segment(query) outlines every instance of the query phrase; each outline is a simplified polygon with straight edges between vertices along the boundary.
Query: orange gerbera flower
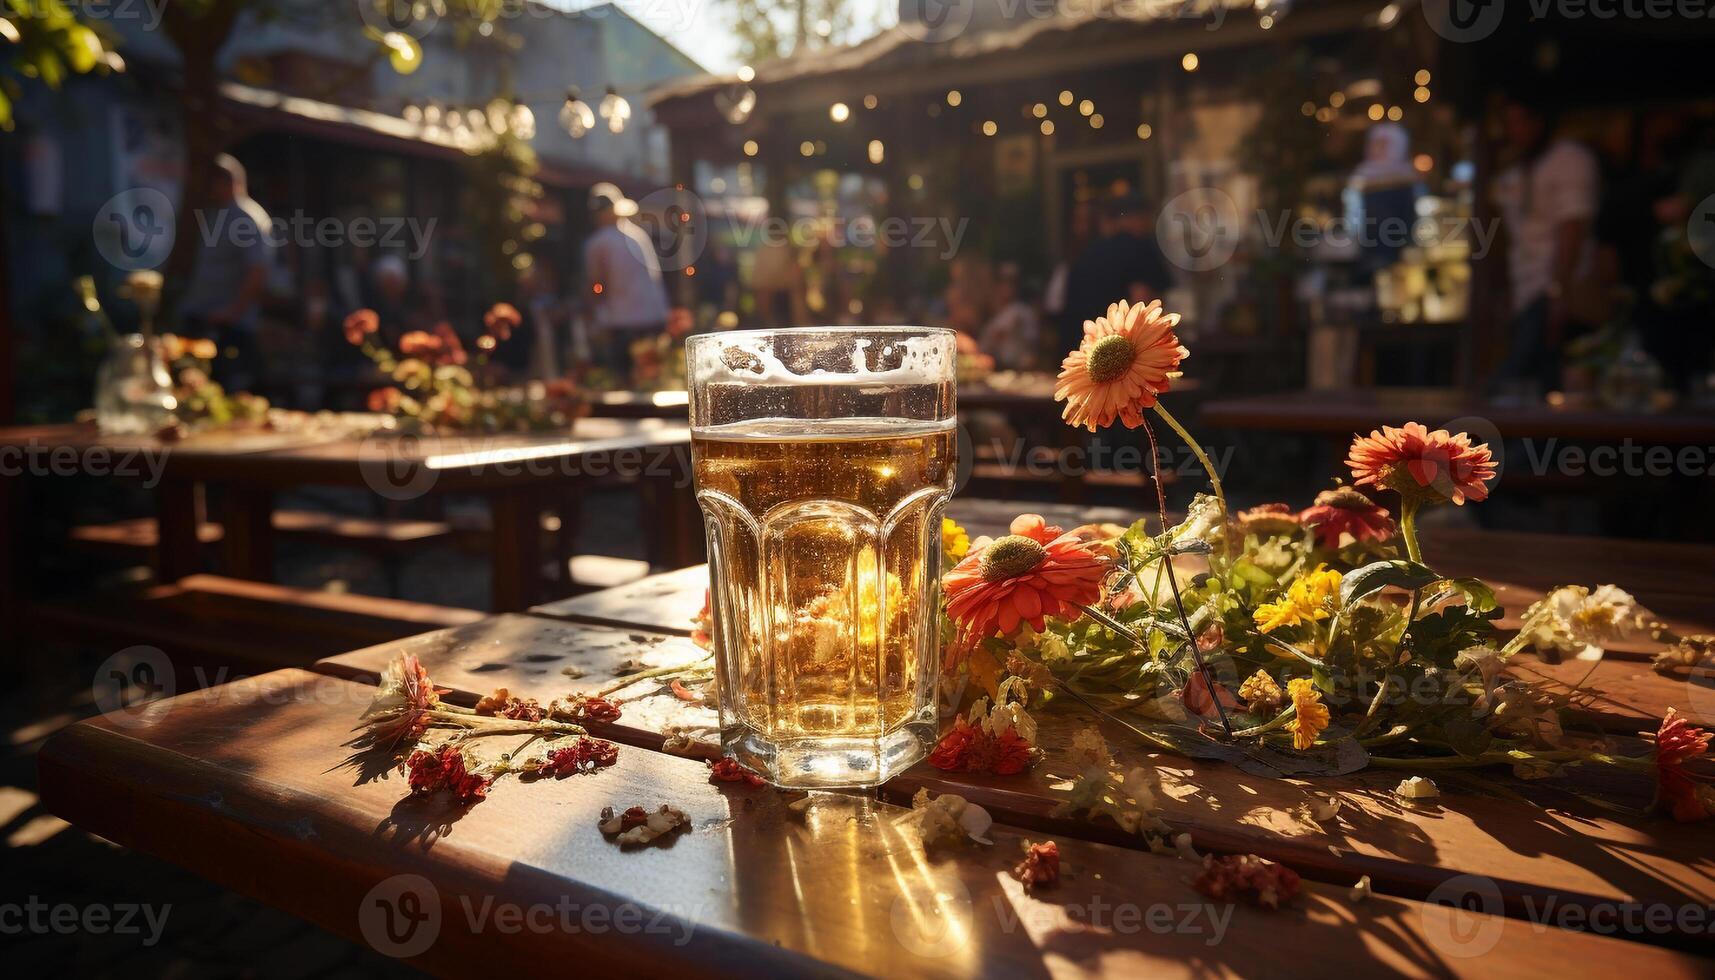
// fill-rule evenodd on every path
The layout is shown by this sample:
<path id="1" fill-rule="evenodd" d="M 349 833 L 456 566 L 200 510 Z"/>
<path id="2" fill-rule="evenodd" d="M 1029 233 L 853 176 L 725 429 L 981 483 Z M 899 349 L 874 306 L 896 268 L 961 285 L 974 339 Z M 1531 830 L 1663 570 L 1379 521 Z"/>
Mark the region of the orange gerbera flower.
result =
<path id="1" fill-rule="evenodd" d="M 1173 331 L 1180 321 L 1180 315 L 1163 313 L 1159 300 L 1143 306 L 1122 301 L 1109 307 L 1107 315 L 1085 323 L 1085 335 L 1080 347 L 1064 359 L 1054 398 L 1067 402 L 1062 418 L 1073 427 L 1084 427 L 1093 432 L 1120 419 L 1130 429 L 1143 425 L 1142 411 L 1155 405 L 1159 395 L 1167 392 L 1182 360 L 1189 355 Z"/>
<path id="2" fill-rule="evenodd" d="M 1388 426 L 1354 440 L 1347 463 L 1354 475 L 1356 484 L 1396 490 L 1404 496 L 1421 500 L 1447 500 L 1462 506 L 1467 499 L 1482 502 L 1489 494 L 1487 483 L 1495 478 L 1496 470 L 1490 449 L 1486 444 L 1473 444 L 1468 434 L 1429 429 L 1412 421 L 1400 429 Z"/>
<path id="3" fill-rule="evenodd" d="M 376 333 L 379 328 L 379 316 L 373 309 L 364 308 L 354 311 L 344 319 L 342 326 L 346 340 L 354 346 L 360 345 L 371 335 Z"/>
<path id="4" fill-rule="evenodd" d="M 1656 734 L 1657 805 L 1669 811 L 1676 820 L 1690 822 L 1709 818 L 1715 811 L 1715 789 L 1698 783 L 1685 769 L 1685 763 L 1708 754 L 1711 738 L 1710 733 L 1691 724 L 1670 706 Z"/>
<path id="5" fill-rule="evenodd" d="M 1313 505 L 1300 514 L 1301 522 L 1313 528 L 1321 546 L 1338 549 L 1348 534 L 1357 542 L 1389 540 L 1395 533 L 1396 529 L 1387 509 L 1380 507 L 1364 494 L 1349 487 L 1339 487 L 1318 494 Z"/>
<path id="6" fill-rule="evenodd" d="M 962 639 L 969 645 L 996 634 L 1011 635 L 1027 621 L 1037 632 L 1043 631 L 1045 617 L 1076 619 L 1081 613 L 1080 607 L 1099 601 L 1107 565 L 1102 556 L 1078 537 L 1046 524 L 1040 515 L 1022 515 L 1011 523 L 1010 534 L 972 551 L 943 579 L 948 614 L 959 627 Z"/>

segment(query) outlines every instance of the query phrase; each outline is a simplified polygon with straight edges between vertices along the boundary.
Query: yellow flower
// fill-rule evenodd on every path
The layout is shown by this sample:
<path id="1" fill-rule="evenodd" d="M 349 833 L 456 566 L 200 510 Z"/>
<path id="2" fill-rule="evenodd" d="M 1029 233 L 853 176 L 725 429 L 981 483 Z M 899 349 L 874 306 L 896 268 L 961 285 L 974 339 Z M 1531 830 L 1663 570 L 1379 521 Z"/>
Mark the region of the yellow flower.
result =
<path id="1" fill-rule="evenodd" d="M 1271 710 L 1277 709 L 1283 699 L 1283 693 L 1279 685 L 1266 671 L 1260 669 L 1240 686 L 1239 696 L 1254 708 L 1264 708 Z"/>
<path id="2" fill-rule="evenodd" d="M 1311 748 L 1320 733 L 1328 727 L 1330 719 L 1329 709 L 1321 702 L 1321 697 L 1309 679 L 1300 678 L 1289 681 L 1288 690 L 1295 712 L 1295 718 L 1287 724 L 1294 737 L 1294 747 L 1301 751 Z"/>
<path id="3" fill-rule="evenodd" d="M 1253 619 L 1260 632 L 1270 633 L 1277 629 L 1328 619 L 1332 614 L 1342 577 L 1340 572 L 1318 565 L 1316 569 L 1298 578 L 1276 602 L 1262 604 L 1253 612 Z"/>
<path id="4" fill-rule="evenodd" d="M 942 540 L 943 550 L 950 563 L 955 564 L 963 559 L 969 552 L 971 541 L 967 531 L 950 518 L 942 519 Z"/>

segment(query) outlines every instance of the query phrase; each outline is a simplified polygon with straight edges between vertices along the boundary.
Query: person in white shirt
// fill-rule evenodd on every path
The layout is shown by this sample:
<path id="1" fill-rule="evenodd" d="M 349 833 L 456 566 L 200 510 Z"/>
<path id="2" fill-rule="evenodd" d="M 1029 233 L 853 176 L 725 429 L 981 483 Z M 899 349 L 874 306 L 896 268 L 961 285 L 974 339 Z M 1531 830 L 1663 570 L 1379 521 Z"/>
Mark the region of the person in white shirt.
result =
<path id="1" fill-rule="evenodd" d="M 1493 194 L 1509 237 L 1509 264 L 1513 316 L 1509 351 L 1498 375 L 1501 380 L 1535 379 L 1548 391 L 1559 387 L 1561 351 L 1569 330 L 1581 322 L 1571 299 L 1581 280 L 1590 274 L 1594 259 L 1592 225 L 1598 206 L 1600 175 L 1597 159 L 1589 149 L 1573 141 L 1554 137 L 1555 118 L 1547 108 L 1514 96 L 1505 104 L 1502 117 L 1506 147 L 1515 161 L 1496 178 Z"/>
<path id="2" fill-rule="evenodd" d="M 593 311 L 589 340 L 593 362 L 624 382 L 631 376 L 630 344 L 638 339 L 656 335 L 665 330 L 668 313 L 667 300 L 654 242 L 630 219 L 639 208 L 613 184 L 599 183 L 590 189 L 589 206 L 596 229 L 585 242 L 584 258 Z"/>

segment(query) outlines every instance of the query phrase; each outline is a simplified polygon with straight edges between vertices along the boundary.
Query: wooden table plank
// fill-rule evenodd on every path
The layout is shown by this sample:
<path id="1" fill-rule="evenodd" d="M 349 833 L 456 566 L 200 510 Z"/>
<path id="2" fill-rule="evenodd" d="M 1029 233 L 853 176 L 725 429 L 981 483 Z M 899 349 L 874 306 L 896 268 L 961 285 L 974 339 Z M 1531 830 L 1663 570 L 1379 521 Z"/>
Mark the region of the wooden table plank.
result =
<path id="1" fill-rule="evenodd" d="M 1290 864 L 1305 874 L 1337 883 L 1370 873 L 1379 888 L 1421 899 L 1452 878 L 1468 874 L 1490 877 L 1514 914 L 1528 914 L 1527 902 L 1554 900 L 1587 909 L 1604 903 L 1715 904 L 1715 860 L 1707 830 L 1662 819 L 1621 817 L 1563 792 L 1488 772 L 1467 777 L 1467 785 L 1440 776 L 1446 795 L 1432 807 L 1407 807 L 1392 797 L 1390 789 L 1410 772 L 1371 770 L 1350 776 L 1299 782 L 1253 777 L 1228 764 L 1138 750 L 1136 735 L 1108 729 L 1108 740 L 1125 766 L 1147 766 L 1163 777 L 1165 819 L 1193 835 L 1199 847 L 1232 852 L 1252 851 Z M 453 688 L 466 703 L 497 686 L 544 701 L 612 674 L 599 665 L 628 659 L 664 664 L 697 656 L 685 639 L 516 617 L 506 617 L 326 660 L 315 669 L 372 680 L 398 648 L 415 652 L 438 685 Z M 1030 773 L 1006 778 L 948 774 L 921 764 L 885 786 L 884 797 L 903 804 L 918 788 L 961 792 L 1018 826 L 1136 847 L 1142 842 L 1111 827 L 1053 816 L 1068 780 L 1077 774 L 1069 748 L 1073 734 L 1092 720 L 1086 711 L 1048 709 L 1039 716 L 1043 761 Z M 614 739 L 655 747 L 666 725 L 707 726 L 715 721 L 709 708 L 658 694 L 624 716 Z M 1340 793 L 1347 800 L 1339 821 L 1324 829 L 1293 816 L 1311 790 Z M 1648 803 L 1647 785 L 1615 785 L 1635 807 Z M 547 668 L 571 660 L 589 673 L 577 683 Z M 1538 809 L 1506 794 L 1521 794 L 1541 803 Z"/>
<path id="2" fill-rule="evenodd" d="M 544 963 L 576 962 L 579 971 L 686 971 L 701 975 L 845 972 L 884 976 L 1258 975 L 1291 963 L 1314 963 L 1318 971 L 1417 976 L 1632 969 L 1667 977 L 1707 975 L 1708 963 L 1668 951 L 1381 896 L 1352 905 L 1341 890 L 1311 885 L 1295 906 L 1278 913 L 1211 903 L 1186 885 L 1193 865 L 1087 842 L 1063 841 L 1063 880 L 1055 889 L 1028 895 L 1006 875 L 1028 834 L 996 826 L 991 847 L 924 853 L 898 808 L 859 797 L 819 793 L 802 817 L 789 812 L 779 793 L 711 785 L 701 764 L 655 753 L 622 750 L 616 766 L 590 775 L 528 784 L 507 780 L 473 809 L 404 795 L 399 778 L 365 779 L 340 765 L 343 739 L 370 690 L 335 678 L 283 671 L 177 699 L 140 728 L 92 720 L 57 734 L 40 752 L 43 805 L 93 832 L 162 857 L 361 942 L 370 939 L 443 976 L 490 976 L 539 972 Z M 595 826 L 602 806 L 671 801 L 689 814 L 692 828 L 664 847 L 622 851 L 601 837 Z M 388 937 L 389 912 L 430 906 L 439 913 Z M 1115 917 L 1114 908 L 1167 911 L 1152 928 Z M 607 929 L 561 929 L 555 916 L 568 905 L 576 923 L 602 923 Z M 1185 916 L 1202 909 L 1204 929 Z M 1215 916 L 1231 916 L 1218 936 Z"/>

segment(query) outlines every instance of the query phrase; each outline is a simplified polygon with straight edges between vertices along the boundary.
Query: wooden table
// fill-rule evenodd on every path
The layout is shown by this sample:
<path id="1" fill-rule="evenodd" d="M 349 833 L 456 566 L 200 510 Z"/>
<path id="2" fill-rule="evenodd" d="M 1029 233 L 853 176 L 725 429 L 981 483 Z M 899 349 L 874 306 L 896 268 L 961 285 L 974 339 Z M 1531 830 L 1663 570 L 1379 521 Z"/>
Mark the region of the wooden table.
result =
<path id="1" fill-rule="evenodd" d="M 1331 391 L 1297 391 L 1204 402 L 1200 416 L 1203 427 L 1329 435 L 1345 439 L 1387 425 L 1418 421 L 1433 428 L 1458 420 L 1485 419 L 1502 439 L 1557 438 L 1571 442 L 1630 442 L 1646 445 L 1715 447 L 1715 413 L 1684 410 L 1650 414 L 1590 409 L 1560 409 L 1544 405 L 1497 405 L 1451 389 L 1388 389 Z M 1496 434 L 1472 432 L 1487 439 Z"/>
<path id="2" fill-rule="evenodd" d="M 1188 887 L 1196 865 L 1150 852 L 1136 836 L 1058 813 L 1065 780 L 1076 772 L 1068 745 L 1090 717 L 1061 703 L 1039 711 L 1041 763 L 1018 777 L 969 776 L 919 765 L 873 794 L 816 794 L 800 815 L 775 791 L 711 783 L 700 761 L 660 752 L 668 729 L 699 736 L 691 756 L 710 754 L 714 711 L 659 689 L 628 703 L 619 722 L 591 727 L 623 745 L 617 766 L 591 775 L 526 784 L 509 779 L 469 811 L 442 799 L 409 799 L 398 777 L 343 768 L 344 742 L 385 664 L 401 649 L 417 654 L 451 702 L 468 704 L 497 687 L 544 700 L 609 684 L 621 662 L 663 667 L 703 656 L 686 637 L 654 628 L 702 601 L 699 575 L 690 568 L 600 605 L 609 622 L 567 622 L 536 615 L 504 615 L 196 693 L 157 705 L 150 724 L 99 718 L 57 734 L 40 753 L 42 802 L 52 811 L 104 837 L 166 858 L 337 932 L 448 976 L 490 975 L 574 958 L 583 969 L 687 970 L 714 975 L 781 971 L 935 976 L 1262 975 L 1317 970 L 1412 976 L 1591 974 L 1629 969 L 1673 976 L 1715 976 L 1707 913 L 1715 910 L 1715 854 L 1708 827 L 1600 808 L 1554 781 L 1522 782 L 1495 772 L 1439 778 L 1445 794 L 1431 805 L 1403 806 L 1388 790 L 1405 773 L 1372 771 L 1311 781 L 1255 778 L 1229 765 L 1146 751 L 1122 731 L 1104 732 L 1124 764 L 1151 767 L 1162 780 L 1161 815 L 1201 852 L 1251 852 L 1291 865 L 1308 879 L 1304 896 L 1281 913 L 1211 902 Z M 910 830 L 905 808 L 917 790 L 958 793 L 987 807 L 997 820 L 993 845 L 924 850 Z M 685 808 L 693 827 L 666 848 L 622 853 L 594 830 L 601 807 L 665 802 Z M 467 910 L 562 905 L 633 919 L 630 930 L 512 929 Z M 1065 870 L 1056 888 L 1027 894 L 1008 873 L 1026 840 L 1058 840 Z M 1311 792 L 1339 794 L 1339 813 L 1320 825 L 1297 813 Z M 1613 564 L 1589 565 L 1574 544 L 1556 561 L 1567 578 L 1584 580 Z M 1604 790 L 1628 805 L 1648 803 L 1648 781 L 1604 780 Z M 1703 590 L 1715 565 L 1681 566 L 1704 555 L 1683 551 L 1665 563 Z M 1660 688 L 1629 695 L 1669 699 L 1685 709 L 1715 712 L 1715 697 L 1694 705 Z M 1477 566 L 1494 549 L 1481 540 L 1448 543 Z M 1641 718 L 1660 709 L 1618 701 L 1595 712 Z M 962 501 L 972 526 L 1008 507 Z M 1627 751 L 1641 750 L 1637 725 L 1613 729 Z M 1374 896 L 1354 902 L 1347 887 L 1368 875 Z M 1648 601 L 1653 584 L 1618 579 Z M 409 928 L 404 913 L 435 925 L 425 934 Z"/>
<path id="3" fill-rule="evenodd" d="M 149 437 L 102 437 L 92 426 L 72 425 L 0 430 L 0 446 L 33 446 L 74 455 L 95 451 L 155 454 L 161 461 L 159 481 L 154 487 L 159 527 L 159 577 L 170 582 L 198 570 L 199 487 L 221 486 L 224 561 L 228 574 L 262 581 L 272 578 L 274 495 L 297 486 L 322 485 L 366 489 L 389 500 L 409 500 L 431 493 L 464 493 L 485 497 L 492 512 L 492 607 L 497 610 L 521 609 L 542 598 L 541 512 L 550 501 L 572 510 L 579 491 L 591 482 L 616 477 L 636 478 L 649 519 L 643 522 L 653 564 L 669 569 L 700 560 L 701 535 L 689 483 L 688 427 L 655 419 L 583 419 L 571 433 L 416 437 L 385 434 L 364 438 L 299 436 L 289 432 L 228 439 L 215 434 L 167 444 Z"/>

